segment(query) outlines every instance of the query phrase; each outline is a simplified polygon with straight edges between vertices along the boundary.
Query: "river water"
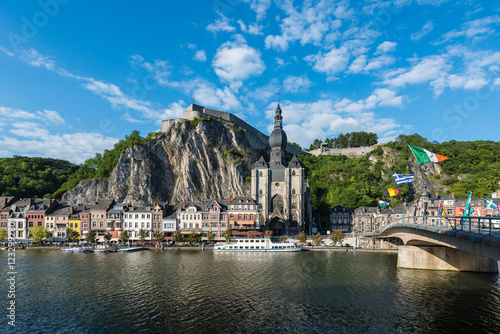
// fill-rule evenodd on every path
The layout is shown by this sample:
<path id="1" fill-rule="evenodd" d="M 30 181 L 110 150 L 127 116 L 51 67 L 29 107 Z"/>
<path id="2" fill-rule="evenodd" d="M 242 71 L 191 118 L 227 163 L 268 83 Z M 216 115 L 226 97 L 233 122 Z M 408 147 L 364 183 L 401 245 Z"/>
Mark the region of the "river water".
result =
<path id="1" fill-rule="evenodd" d="M 396 268 L 397 254 L 314 251 L 295 253 L 215 253 L 210 250 L 174 250 L 100 254 L 65 253 L 55 250 L 17 250 L 16 255 L 16 330 L 7 324 L 8 290 L 6 283 L 1 284 L 1 307 L 4 311 L 0 323 L 0 333 L 260 333 L 500 333 L 500 275 L 400 269 Z M 3 271 L 0 276 L 3 283 L 7 280 L 7 258 L 4 250 L 0 255 Z"/>

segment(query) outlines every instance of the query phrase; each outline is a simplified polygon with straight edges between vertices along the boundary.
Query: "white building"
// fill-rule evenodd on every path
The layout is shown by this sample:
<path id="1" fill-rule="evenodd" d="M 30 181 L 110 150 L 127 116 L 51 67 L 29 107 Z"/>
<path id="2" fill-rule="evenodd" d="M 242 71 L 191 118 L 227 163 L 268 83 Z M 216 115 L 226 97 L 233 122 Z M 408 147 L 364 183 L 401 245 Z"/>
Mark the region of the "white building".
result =
<path id="1" fill-rule="evenodd" d="M 140 229 L 146 231 L 146 240 L 152 240 L 153 235 L 152 230 L 152 207 L 129 207 L 128 211 L 124 213 L 124 230 L 127 230 L 129 235 L 130 240 L 140 240 Z"/>

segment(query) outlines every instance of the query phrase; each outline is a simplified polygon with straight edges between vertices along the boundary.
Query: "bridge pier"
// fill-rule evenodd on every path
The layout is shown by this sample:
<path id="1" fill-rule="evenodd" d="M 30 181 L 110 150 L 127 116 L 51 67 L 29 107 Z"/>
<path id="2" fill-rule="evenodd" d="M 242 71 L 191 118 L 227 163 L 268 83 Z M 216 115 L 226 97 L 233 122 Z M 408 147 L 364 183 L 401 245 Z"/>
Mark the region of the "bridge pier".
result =
<path id="1" fill-rule="evenodd" d="M 464 271 L 498 273 L 498 261 L 493 259 L 468 252 L 453 248 L 440 246 L 399 246 L 398 255 L 398 261 L 397 265 L 399 268 L 422 269 L 441 270 Z"/>

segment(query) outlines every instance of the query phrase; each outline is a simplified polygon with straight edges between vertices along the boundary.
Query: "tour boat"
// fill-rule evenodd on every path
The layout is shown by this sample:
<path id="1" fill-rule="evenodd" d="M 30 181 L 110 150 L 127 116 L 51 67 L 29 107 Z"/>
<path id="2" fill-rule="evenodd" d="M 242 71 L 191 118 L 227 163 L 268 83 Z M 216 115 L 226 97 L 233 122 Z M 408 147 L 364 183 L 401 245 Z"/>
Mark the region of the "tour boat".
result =
<path id="1" fill-rule="evenodd" d="M 120 248 L 116 251 L 119 252 L 133 252 L 146 250 L 146 248 L 144 247 L 127 247 L 123 248 Z"/>
<path id="2" fill-rule="evenodd" d="M 64 248 L 60 250 L 63 252 L 72 252 L 83 253 L 90 252 L 92 251 L 88 248 L 79 246 L 78 247 Z"/>
<path id="3" fill-rule="evenodd" d="M 215 245 L 214 247 L 214 251 L 249 251 L 272 252 L 296 252 L 302 250 L 301 246 L 296 245 L 295 243 L 290 241 L 278 242 L 273 242 L 268 238 L 252 238 L 248 239 L 235 239 L 235 241 L 227 244 Z"/>

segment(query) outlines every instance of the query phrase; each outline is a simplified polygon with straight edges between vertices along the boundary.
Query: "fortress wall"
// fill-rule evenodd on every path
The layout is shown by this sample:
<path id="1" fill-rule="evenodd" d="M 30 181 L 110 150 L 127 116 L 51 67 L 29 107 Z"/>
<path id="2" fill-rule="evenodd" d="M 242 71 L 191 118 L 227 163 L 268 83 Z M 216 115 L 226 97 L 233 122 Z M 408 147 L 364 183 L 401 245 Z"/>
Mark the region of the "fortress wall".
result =
<path id="1" fill-rule="evenodd" d="M 377 148 L 380 144 L 376 144 L 371 146 L 355 148 L 337 149 L 331 149 L 322 150 L 321 148 L 310 151 L 309 153 L 316 156 L 323 155 L 345 155 L 348 157 L 359 157 L 363 156 Z"/>

